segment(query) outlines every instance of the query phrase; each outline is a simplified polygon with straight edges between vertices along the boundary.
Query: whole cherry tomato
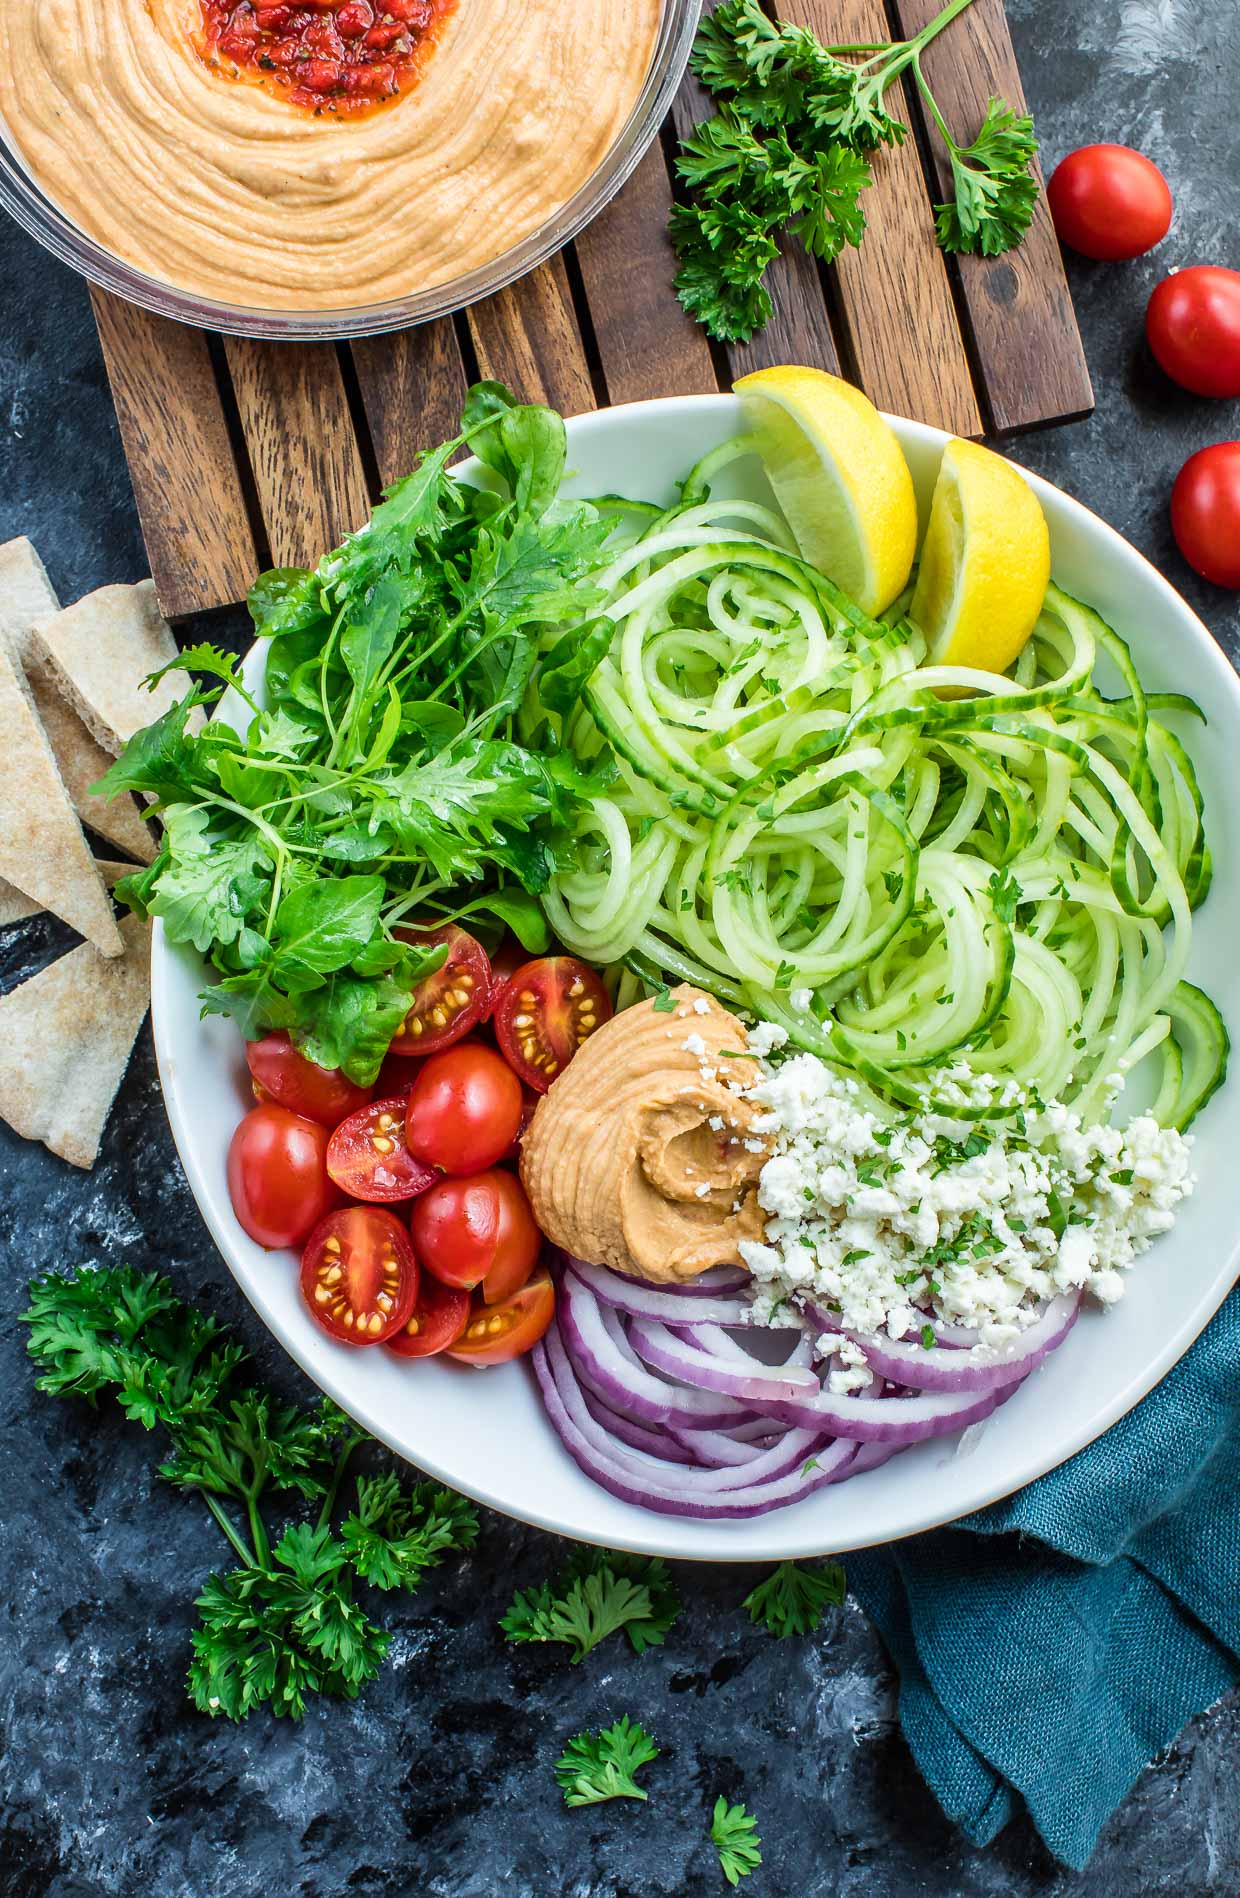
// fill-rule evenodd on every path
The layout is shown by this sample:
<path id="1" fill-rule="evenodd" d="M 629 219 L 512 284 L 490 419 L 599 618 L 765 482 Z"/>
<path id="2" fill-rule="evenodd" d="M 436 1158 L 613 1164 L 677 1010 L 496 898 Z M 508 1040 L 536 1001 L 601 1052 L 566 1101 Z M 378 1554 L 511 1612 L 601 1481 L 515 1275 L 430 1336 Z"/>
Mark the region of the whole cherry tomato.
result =
<path id="1" fill-rule="evenodd" d="M 1171 274 L 1156 286 L 1147 306 L 1146 331 L 1151 350 L 1162 369 L 1178 384 L 1198 395 L 1225 399 L 1240 396 L 1240 272 L 1214 266 L 1194 266 Z"/>
<path id="2" fill-rule="evenodd" d="M 442 1179 L 417 1201 L 411 1211 L 410 1228 L 419 1259 L 428 1271 L 448 1285 L 470 1289 L 483 1282 L 486 1303 L 502 1302 L 528 1278 L 539 1256 L 542 1239 L 525 1193 L 515 1176 L 497 1167 L 471 1177 Z"/>
<path id="3" fill-rule="evenodd" d="M 1240 589 L 1240 440 L 1207 446 L 1188 459 L 1176 481 L 1171 498 L 1171 518 L 1174 535 L 1184 557 L 1203 577 L 1221 587 Z"/>
<path id="4" fill-rule="evenodd" d="M 409 1094 L 406 1107 L 406 1143 L 414 1160 L 454 1175 L 474 1174 L 494 1165 L 510 1147 L 519 1128 L 522 1108 L 522 1088 L 515 1074 L 498 1053 L 477 1042 L 467 1042 L 427 1058 Z"/>
<path id="5" fill-rule="evenodd" d="M 245 1231 L 263 1247 L 277 1248 L 300 1244 L 341 1197 L 327 1172 L 328 1130 L 317 1122 L 296 1115 L 272 1101 L 254 1108 L 241 1120 L 230 1142 L 227 1163 L 228 1186 L 234 1211 Z"/>
<path id="6" fill-rule="evenodd" d="M 278 1030 L 246 1044 L 246 1057 L 250 1072 L 266 1098 L 272 1099 L 294 1112 L 331 1128 L 368 1102 L 373 1091 L 349 1081 L 340 1070 L 320 1067 L 295 1048 L 287 1034 Z"/>
<path id="7" fill-rule="evenodd" d="M 1088 258 L 1111 261 L 1132 259 L 1149 251 L 1165 237 L 1172 221 L 1173 201 L 1166 179 L 1156 165 L 1142 154 L 1124 145 L 1096 144 L 1076 149 L 1059 162 L 1048 183 L 1047 195 L 1056 231 L 1062 242 Z"/>

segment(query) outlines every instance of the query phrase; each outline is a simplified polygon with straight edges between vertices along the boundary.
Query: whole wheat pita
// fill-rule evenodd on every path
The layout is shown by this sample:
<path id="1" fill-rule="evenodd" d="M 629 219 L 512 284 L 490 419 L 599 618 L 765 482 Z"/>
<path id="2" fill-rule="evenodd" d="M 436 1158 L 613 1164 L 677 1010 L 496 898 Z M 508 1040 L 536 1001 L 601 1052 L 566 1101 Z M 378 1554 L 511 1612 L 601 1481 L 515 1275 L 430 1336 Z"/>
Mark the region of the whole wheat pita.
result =
<path id="1" fill-rule="evenodd" d="M 103 1129 L 149 1003 L 150 981 L 149 923 L 129 916 L 122 921 L 123 954 L 105 959 L 89 943 L 73 950 L 0 999 L 0 1115 L 25 1139 L 40 1140 L 54 1153 L 77 1167 L 90 1168 L 97 1157 Z"/>
<path id="2" fill-rule="evenodd" d="M 0 651 L 0 876 L 75 928 L 106 955 L 120 955 L 122 943 L 107 890 L 68 795 L 24 675 L 5 647 Z"/>
<path id="3" fill-rule="evenodd" d="M 58 613 L 58 600 L 39 555 L 28 539 L 21 537 L 0 546 L 0 639 L 26 674 L 60 772 L 79 817 L 108 842 L 144 862 L 153 861 L 157 846 L 150 827 L 141 817 L 136 802 L 128 793 L 111 800 L 91 795 L 90 788 L 107 770 L 112 758 L 95 741 L 51 677 L 35 661 L 30 636 L 33 625 Z"/>
<path id="4" fill-rule="evenodd" d="M 98 590 L 32 628 L 30 646 L 34 662 L 45 668 L 100 746 L 116 757 L 132 734 L 167 711 L 189 688 L 185 677 L 171 674 L 150 691 L 140 681 L 175 658 L 178 649 L 172 631 L 159 612 L 152 580 L 129 586 L 110 586 Z"/>

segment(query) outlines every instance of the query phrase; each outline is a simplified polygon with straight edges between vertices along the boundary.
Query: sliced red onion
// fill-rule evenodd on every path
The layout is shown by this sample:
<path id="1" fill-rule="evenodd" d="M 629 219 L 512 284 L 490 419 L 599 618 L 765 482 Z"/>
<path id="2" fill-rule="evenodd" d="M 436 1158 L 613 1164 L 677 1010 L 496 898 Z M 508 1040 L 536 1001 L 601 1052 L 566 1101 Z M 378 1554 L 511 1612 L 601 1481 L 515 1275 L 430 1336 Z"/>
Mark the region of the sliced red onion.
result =
<path id="1" fill-rule="evenodd" d="M 591 1291 L 571 1273 L 565 1273 L 558 1290 L 557 1313 L 566 1347 L 593 1389 L 608 1405 L 645 1424 L 673 1424 L 703 1428 L 722 1427 L 751 1415 L 753 1407 L 731 1401 L 727 1396 L 711 1395 L 702 1390 L 678 1387 L 654 1376 L 637 1358 L 613 1310 L 601 1306 Z"/>
<path id="2" fill-rule="evenodd" d="M 885 1337 L 846 1333 L 864 1352 L 871 1368 L 890 1380 L 910 1388 L 933 1392 L 999 1391 L 1022 1381 L 1068 1335 L 1079 1313 L 1080 1293 L 1074 1293 L 1051 1300 L 1037 1320 L 1005 1347 L 948 1348 L 893 1341 Z"/>
<path id="3" fill-rule="evenodd" d="M 651 1318 L 669 1324 L 697 1325 L 708 1322 L 733 1325 L 744 1321 L 748 1308 L 733 1295 L 709 1297 L 699 1292 L 684 1294 L 681 1289 L 656 1286 L 619 1275 L 602 1266 L 595 1266 L 568 1256 L 568 1269 L 592 1290 L 601 1301 L 630 1316 Z M 801 1330 L 801 1324 L 796 1316 L 790 1316 L 786 1329 Z"/>
<path id="4" fill-rule="evenodd" d="M 806 1369 L 769 1369 L 755 1359 L 725 1358 L 673 1333 L 667 1327 L 646 1319 L 632 1319 L 629 1328 L 629 1341 L 642 1362 L 699 1389 L 728 1395 L 774 1415 L 773 1406 L 818 1394 L 818 1377 Z"/>
<path id="5" fill-rule="evenodd" d="M 867 1442 L 888 1442 L 901 1446 L 954 1432 L 991 1414 L 1004 1391 L 941 1393 L 919 1393 L 893 1401 L 890 1395 L 882 1398 L 833 1394 L 822 1388 L 813 1399 L 800 1398 L 774 1406 L 754 1405 L 786 1423 L 811 1429 L 816 1426 L 836 1436 Z"/>
<path id="6" fill-rule="evenodd" d="M 795 1344 L 787 1356 L 772 1366 L 765 1365 L 717 1323 L 709 1322 L 691 1327 L 672 1326 L 668 1328 L 703 1348 L 752 1367 L 758 1361 L 762 1370 L 770 1374 L 782 1374 L 788 1370 L 812 1369 L 814 1340 L 811 1334 L 802 1328 Z M 766 1327 L 753 1328 L 761 1335 L 765 1333 Z"/>
<path id="7" fill-rule="evenodd" d="M 645 1280 L 617 1272 L 612 1268 L 590 1266 L 590 1270 L 606 1271 L 623 1285 L 635 1286 L 661 1295 L 706 1298 L 725 1297 L 748 1288 L 752 1282 L 750 1274 L 743 1267 L 721 1266 L 712 1268 L 690 1280 L 661 1282 Z M 589 1263 L 576 1260 L 570 1253 L 563 1256 L 572 1264 Z"/>
<path id="8" fill-rule="evenodd" d="M 789 1470 L 814 1455 L 829 1439 L 821 1432 L 776 1429 L 772 1436 L 768 1419 L 766 1437 L 747 1440 L 739 1439 L 730 1432 L 697 1430 L 669 1429 L 667 1434 L 698 1463 L 711 1467 L 729 1467 L 744 1468 L 771 1454 L 778 1447 L 789 1455 Z"/>
<path id="9" fill-rule="evenodd" d="M 813 1469 L 800 1468 L 775 1480 L 747 1481 L 729 1490 L 718 1488 L 719 1471 L 667 1468 L 667 1474 L 656 1478 L 657 1461 L 617 1449 L 615 1442 L 589 1415 L 576 1383 L 555 1322 L 530 1355 L 551 1421 L 574 1459 L 590 1477 L 623 1501 L 654 1511 L 704 1519 L 752 1517 L 802 1499 L 840 1476 L 856 1454 L 854 1443 L 838 1443 L 827 1446 L 812 1459 Z"/>
<path id="10" fill-rule="evenodd" d="M 676 1463 L 691 1464 L 708 1460 L 696 1455 L 688 1441 L 690 1435 L 707 1436 L 707 1432 L 687 1433 L 684 1443 L 670 1430 L 643 1426 L 608 1406 L 586 1383 L 574 1365 L 583 1401 L 595 1421 L 613 1436 L 629 1446 Z"/>

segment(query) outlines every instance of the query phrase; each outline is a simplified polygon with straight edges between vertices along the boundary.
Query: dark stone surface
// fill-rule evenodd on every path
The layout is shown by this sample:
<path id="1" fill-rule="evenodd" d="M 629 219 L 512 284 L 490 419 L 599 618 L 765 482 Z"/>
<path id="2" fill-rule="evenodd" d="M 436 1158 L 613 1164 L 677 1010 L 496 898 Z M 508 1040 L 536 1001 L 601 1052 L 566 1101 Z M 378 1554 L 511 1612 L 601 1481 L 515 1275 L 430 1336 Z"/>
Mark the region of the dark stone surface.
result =
<path id="1" fill-rule="evenodd" d="M 615 1640 L 575 1669 L 553 1651 L 508 1649 L 495 1628 L 515 1583 L 539 1580 L 558 1554 L 551 1539 L 490 1517 L 476 1556 L 432 1576 L 416 1598 L 384 1605 L 396 1639 L 385 1675 L 353 1705 L 321 1704 L 299 1729 L 258 1715 L 241 1729 L 197 1717 L 183 1697 L 190 1601 L 225 1548 L 198 1502 L 178 1498 L 152 1475 L 152 1444 L 114 1414 L 36 1398 L 14 1318 L 29 1273 L 123 1254 L 166 1269 L 230 1320 L 282 1391 L 303 1386 L 241 1299 L 201 1224 L 173 1154 L 145 1032 L 93 1174 L 80 1175 L 0 1129 L 0 1220 L 10 1259 L 0 1327 L 0 1573 L 5 1631 L 0 1646 L 0 1891 L 4 1898 L 247 1898 L 265 1889 L 317 1898 L 495 1898 L 695 1897 L 725 1889 L 704 1840 L 715 1792 L 745 1798 L 761 1822 L 767 1862 L 748 1890 L 791 1898 L 879 1898 L 1240 1893 L 1240 1703 L 1234 1695 L 1192 1723 L 1116 1815 L 1084 1876 L 1058 1870 L 1023 1822 L 987 1851 L 974 1850 L 946 1823 L 913 1767 L 894 1721 L 893 1683 L 875 1638 L 852 1606 L 809 1641 L 777 1644 L 737 1614 L 751 1572 L 682 1568 L 678 1578 L 688 1613 L 666 1648 L 636 1659 Z M 1148 287 L 1173 263 L 1238 262 L 1235 105 L 1240 19 L 1234 0 L 1011 0 L 1017 44 L 1048 157 L 1096 137 L 1136 142 L 1166 166 L 1179 199 L 1175 231 L 1156 257 L 1127 267 L 1071 266 L 1100 405 L 1092 421 L 1021 440 L 1015 454 L 1086 500 L 1169 572 L 1234 656 L 1240 631 L 1237 603 L 1189 575 L 1171 544 L 1164 505 L 1176 469 L 1194 447 L 1240 433 L 1237 407 L 1195 401 L 1168 386 L 1145 357 L 1140 322 Z M 29 533 L 65 597 L 145 571 L 141 545 L 84 289 L 6 224 L 0 231 L 0 537 Z M 549 1768 L 567 1736 L 629 1710 L 662 1742 L 650 1803 L 565 1812 Z M 66 945 L 67 934 L 43 920 L 0 936 L 0 985 L 6 987 Z"/>

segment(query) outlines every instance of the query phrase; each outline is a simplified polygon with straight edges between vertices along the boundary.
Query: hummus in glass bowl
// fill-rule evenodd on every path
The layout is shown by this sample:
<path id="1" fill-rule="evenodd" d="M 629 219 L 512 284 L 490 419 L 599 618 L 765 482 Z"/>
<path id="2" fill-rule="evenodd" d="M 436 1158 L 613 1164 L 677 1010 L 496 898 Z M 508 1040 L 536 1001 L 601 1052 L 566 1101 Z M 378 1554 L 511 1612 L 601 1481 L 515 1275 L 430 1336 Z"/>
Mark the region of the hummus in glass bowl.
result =
<path id="1" fill-rule="evenodd" d="M 501 287 L 557 249 L 619 188 L 654 134 L 687 58 L 698 7 L 686 0 L 273 0 L 41 0 L 0 0 L 0 122 L 8 148 L 0 175 L 0 198 L 34 234 L 97 282 L 163 312 L 228 330 L 274 335 L 363 333 L 442 313 Z"/>

